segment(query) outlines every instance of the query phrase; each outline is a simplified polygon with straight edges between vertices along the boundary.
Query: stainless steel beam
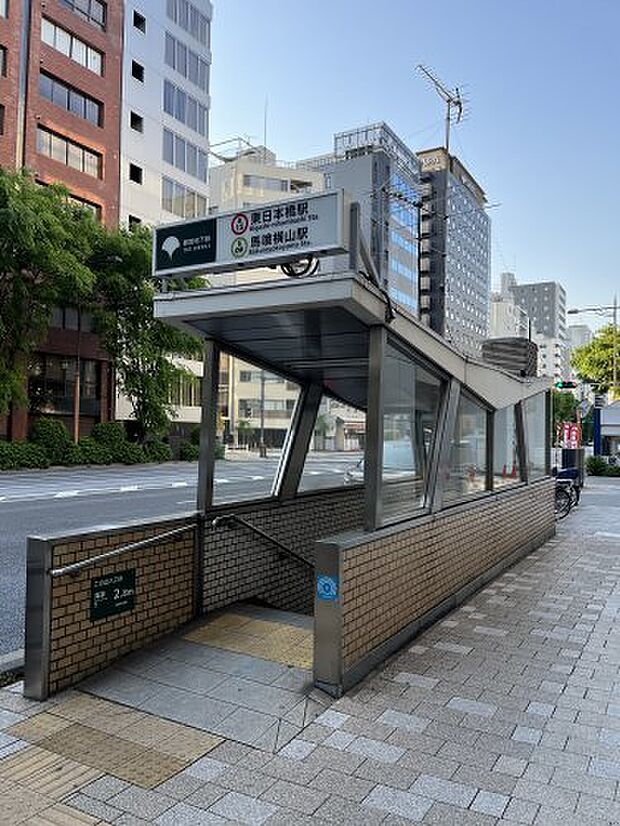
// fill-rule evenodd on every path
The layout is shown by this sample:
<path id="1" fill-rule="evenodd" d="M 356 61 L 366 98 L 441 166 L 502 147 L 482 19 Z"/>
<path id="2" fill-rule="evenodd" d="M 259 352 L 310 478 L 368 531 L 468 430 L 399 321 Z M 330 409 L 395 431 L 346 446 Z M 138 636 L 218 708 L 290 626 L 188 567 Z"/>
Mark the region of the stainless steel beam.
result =
<path id="1" fill-rule="evenodd" d="M 446 412 L 443 418 L 442 427 L 438 435 L 440 441 L 438 453 L 434 490 L 430 506 L 431 512 L 436 512 L 442 509 L 443 504 L 444 484 L 449 468 L 452 442 L 455 432 L 461 388 L 460 384 L 456 379 L 452 378 L 449 383 L 447 391 L 447 401 Z"/>
<path id="2" fill-rule="evenodd" d="M 515 419 L 517 439 L 517 452 L 519 465 L 519 469 L 521 481 L 527 483 L 529 479 L 527 459 L 527 439 L 525 423 L 525 419 L 524 402 L 520 402 L 515 405 Z"/>
<path id="3" fill-rule="evenodd" d="M 272 495 L 282 499 L 289 499 L 294 497 L 297 492 L 311 440 L 322 397 L 322 388 L 317 385 L 309 385 L 302 389 L 297 401 L 272 488 Z"/>
<path id="4" fill-rule="evenodd" d="M 217 414 L 219 383 L 220 349 L 213 340 L 206 340 L 204 348 L 200 435 L 200 445 L 198 475 L 197 502 L 197 509 L 199 513 L 204 513 L 213 503 Z"/>
<path id="5" fill-rule="evenodd" d="M 369 332 L 368 404 L 366 422 L 366 438 L 364 472 L 365 496 L 365 510 L 364 519 L 366 531 L 376 531 L 382 524 L 382 480 L 384 425 L 384 365 L 386 349 L 387 335 L 385 327 L 373 326 Z"/>
<path id="6" fill-rule="evenodd" d="M 52 544 L 46 540 L 35 538 L 29 538 L 27 544 L 26 614 L 25 635 L 25 651 L 24 696 L 38 700 L 45 700 L 49 694 L 49 677 L 51 634 L 51 601 L 52 579 L 49 573 L 52 559 Z"/>

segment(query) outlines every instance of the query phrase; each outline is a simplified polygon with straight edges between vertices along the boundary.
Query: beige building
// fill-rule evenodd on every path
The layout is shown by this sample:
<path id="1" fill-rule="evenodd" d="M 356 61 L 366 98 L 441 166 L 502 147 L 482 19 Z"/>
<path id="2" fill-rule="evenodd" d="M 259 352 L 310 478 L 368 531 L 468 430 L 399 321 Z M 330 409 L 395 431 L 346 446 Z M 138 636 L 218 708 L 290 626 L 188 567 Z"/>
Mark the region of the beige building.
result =
<path id="1" fill-rule="evenodd" d="M 228 442 L 256 445 L 260 442 L 261 422 L 267 446 L 281 446 L 287 431 L 298 394 L 297 386 L 235 358 L 224 358 L 222 362 L 220 385 L 224 429 Z M 221 159 L 221 163 L 209 169 L 210 209 L 211 215 L 320 191 L 324 189 L 322 173 L 315 170 L 299 168 L 294 165 L 277 161 L 275 154 L 265 147 L 251 147 L 241 148 L 228 160 Z M 284 278 L 279 269 L 261 268 L 209 278 L 213 285 L 246 283 Z"/>

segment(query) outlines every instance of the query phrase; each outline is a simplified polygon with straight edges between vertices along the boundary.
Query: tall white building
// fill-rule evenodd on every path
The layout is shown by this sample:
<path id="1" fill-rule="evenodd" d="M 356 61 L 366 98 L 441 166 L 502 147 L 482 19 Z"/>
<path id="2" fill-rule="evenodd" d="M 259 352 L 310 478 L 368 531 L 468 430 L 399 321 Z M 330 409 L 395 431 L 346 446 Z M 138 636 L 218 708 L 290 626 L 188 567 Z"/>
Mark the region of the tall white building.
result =
<path id="1" fill-rule="evenodd" d="M 152 224 L 207 214 L 211 46 L 210 41 L 212 3 L 208 0 L 125 0 L 122 88 L 120 221 L 129 224 L 140 222 Z"/>
<path id="2" fill-rule="evenodd" d="M 206 215 L 208 204 L 208 182 L 211 39 L 212 3 L 208 0 L 125 0 L 121 112 L 120 223 L 129 226 L 140 223 L 152 225 Z M 187 371 L 176 383 L 171 400 L 175 409 L 175 421 L 187 427 L 200 423 L 200 389 L 202 362 L 181 360 L 179 364 Z M 132 419 L 131 404 L 122 394 L 117 394 L 116 417 L 121 420 Z"/>

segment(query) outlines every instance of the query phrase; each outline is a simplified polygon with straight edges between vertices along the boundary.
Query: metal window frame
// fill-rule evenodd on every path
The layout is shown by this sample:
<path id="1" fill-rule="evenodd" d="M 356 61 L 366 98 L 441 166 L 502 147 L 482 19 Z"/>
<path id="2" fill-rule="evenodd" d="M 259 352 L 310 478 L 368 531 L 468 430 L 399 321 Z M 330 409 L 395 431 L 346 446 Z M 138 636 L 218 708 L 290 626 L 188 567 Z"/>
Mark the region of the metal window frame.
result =
<path id="1" fill-rule="evenodd" d="M 530 483 L 528 468 L 527 457 L 528 452 L 527 445 L 527 436 L 525 422 L 525 417 L 524 402 L 520 401 L 515 404 L 515 420 L 517 435 L 517 451 L 520 473 L 521 482 L 526 484 Z"/>
<path id="2" fill-rule="evenodd" d="M 439 443 L 436 458 L 435 478 L 430 505 L 430 513 L 435 513 L 443 509 L 444 493 L 444 482 L 450 462 L 452 439 L 455 430 L 461 393 L 461 383 L 453 377 L 449 379 L 446 395 L 445 410 L 441 430 L 438 430 Z"/>
<path id="3" fill-rule="evenodd" d="M 283 449 L 273 482 L 271 496 L 283 500 L 292 499 L 297 494 L 323 395 L 322 388 L 317 385 L 307 385 L 302 388 L 296 402 L 291 421 L 287 433 Z"/>
<path id="4" fill-rule="evenodd" d="M 383 326 L 374 326 L 369 329 L 368 350 L 368 380 L 365 454 L 364 463 L 364 487 L 365 491 L 364 512 L 364 522 L 365 530 L 371 532 L 382 526 L 383 504 L 382 466 L 383 462 L 384 410 L 384 363 L 387 346 L 387 329 Z"/>
<path id="5" fill-rule="evenodd" d="M 213 504 L 213 500 L 215 465 L 215 452 L 217 421 L 217 407 L 219 394 L 220 348 L 213 340 L 207 339 L 204 345 L 200 435 L 197 499 L 197 509 L 200 514 L 204 514 Z"/>

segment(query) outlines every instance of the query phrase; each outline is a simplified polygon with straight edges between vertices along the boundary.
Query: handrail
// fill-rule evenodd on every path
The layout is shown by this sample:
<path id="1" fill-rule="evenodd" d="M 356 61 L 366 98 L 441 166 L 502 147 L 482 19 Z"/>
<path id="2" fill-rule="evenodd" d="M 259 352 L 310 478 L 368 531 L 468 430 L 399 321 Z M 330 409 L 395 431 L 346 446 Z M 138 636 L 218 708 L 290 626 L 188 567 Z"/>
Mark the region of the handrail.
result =
<path id="1" fill-rule="evenodd" d="M 54 569 L 48 569 L 47 573 L 53 578 L 76 573 L 84 568 L 92 566 L 100 562 L 120 555 L 124 553 L 157 544 L 161 540 L 192 530 L 196 529 L 196 522 L 185 526 L 161 533 L 143 540 L 125 545 L 115 549 L 63 567 Z"/>
<path id="2" fill-rule="evenodd" d="M 244 526 L 276 546 L 284 553 L 310 568 L 314 571 L 314 564 L 297 552 L 285 545 L 277 539 L 251 523 L 235 514 L 224 514 L 213 519 L 210 525 L 215 528 L 221 525 L 230 527 L 231 523 L 236 522 Z"/>

